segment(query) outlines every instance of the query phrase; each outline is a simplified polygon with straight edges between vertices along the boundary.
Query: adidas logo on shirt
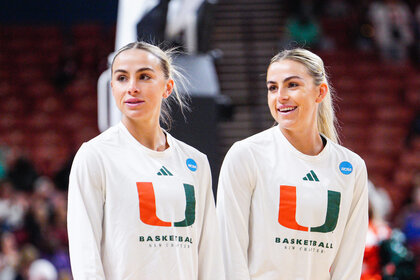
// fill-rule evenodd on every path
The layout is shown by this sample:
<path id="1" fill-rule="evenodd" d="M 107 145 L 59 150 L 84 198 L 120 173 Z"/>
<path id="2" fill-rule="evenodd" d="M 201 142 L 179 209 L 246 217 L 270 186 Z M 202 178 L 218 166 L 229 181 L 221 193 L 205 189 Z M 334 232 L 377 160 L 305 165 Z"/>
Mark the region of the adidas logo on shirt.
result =
<path id="1" fill-rule="evenodd" d="M 319 180 L 317 176 L 313 170 L 309 170 L 311 171 L 304 177 L 303 178 L 304 181 L 314 181 L 319 182 Z"/>
<path id="2" fill-rule="evenodd" d="M 158 173 L 157 174 L 157 175 L 162 176 L 173 176 L 173 175 L 166 167 L 162 166 L 162 167 Z"/>

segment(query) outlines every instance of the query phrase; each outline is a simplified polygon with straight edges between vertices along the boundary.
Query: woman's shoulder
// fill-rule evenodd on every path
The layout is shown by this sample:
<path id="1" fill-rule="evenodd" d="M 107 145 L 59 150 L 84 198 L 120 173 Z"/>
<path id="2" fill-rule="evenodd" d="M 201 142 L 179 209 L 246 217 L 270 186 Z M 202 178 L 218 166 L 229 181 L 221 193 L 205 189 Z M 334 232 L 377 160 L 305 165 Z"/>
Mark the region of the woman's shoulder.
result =
<path id="1" fill-rule="evenodd" d="M 275 135 L 274 131 L 275 127 L 264 130 L 264 131 L 257 133 L 246 138 L 235 142 L 230 148 L 227 153 L 226 157 L 233 159 L 237 161 L 248 161 L 253 158 L 255 154 L 259 154 L 263 153 L 264 154 L 271 149 L 273 144 L 275 144 Z"/>
<path id="2" fill-rule="evenodd" d="M 342 158 L 350 159 L 361 164 L 364 164 L 364 161 L 362 157 L 355 152 L 348 148 L 340 144 L 334 142 L 330 140 L 329 143 L 331 146 L 330 152 L 338 154 Z"/>
<path id="3" fill-rule="evenodd" d="M 232 145 L 232 148 L 239 149 L 250 149 L 253 147 L 265 147 L 270 144 L 272 144 L 275 136 L 275 129 L 279 129 L 276 127 L 272 127 L 270 128 L 252 135 L 245 138 L 236 142 Z"/>
<path id="4" fill-rule="evenodd" d="M 207 160 L 207 155 L 196 148 L 188 144 L 183 141 L 176 138 L 169 134 L 168 134 L 171 139 L 171 143 L 173 147 L 177 152 L 182 153 L 190 157 L 196 157 L 205 160 Z"/>
<path id="5" fill-rule="evenodd" d="M 89 143 L 89 145 L 98 145 L 107 143 L 115 141 L 117 139 L 120 132 L 120 128 L 119 125 L 114 125 L 116 126 L 113 126 L 104 131 L 95 137 L 86 142 L 87 143 Z"/>
<path id="6" fill-rule="evenodd" d="M 78 156 L 78 154 L 87 156 L 98 155 L 102 153 L 104 149 L 104 146 L 106 146 L 117 141 L 118 137 L 117 138 L 118 132 L 118 126 L 113 126 L 91 139 L 83 143 L 82 144 L 79 149 L 77 153 Z"/>

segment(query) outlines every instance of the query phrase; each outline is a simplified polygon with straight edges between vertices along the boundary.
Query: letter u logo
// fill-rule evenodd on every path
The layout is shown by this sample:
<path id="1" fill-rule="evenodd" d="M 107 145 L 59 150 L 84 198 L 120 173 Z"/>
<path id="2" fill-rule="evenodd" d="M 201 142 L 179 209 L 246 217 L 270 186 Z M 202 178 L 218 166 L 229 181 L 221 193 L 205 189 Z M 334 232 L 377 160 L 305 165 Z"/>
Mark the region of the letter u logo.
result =
<path id="1" fill-rule="evenodd" d="M 140 219 L 143 223 L 154 226 L 160 226 L 169 227 L 173 225 L 172 222 L 163 221 L 157 217 L 156 212 L 156 206 L 155 195 L 153 185 L 151 182 L 137 182 L 137 188 L 139 197 L 139 201 Z M 189 226 L 193 224 L 195 220 L 195 206 L 196 202 L 195 198 L 194 187 L 188 184 L 183 184 L 186 198 L 185 218 L 183 221 L 175 222 L 173 224 L 174 227 L 185 227 Z"/>
<path id="2" fill-rule="evenodd" d="M 329 190 L 328 191 L 328 198 L 327 211 L 325 221 L 323 225 L 316 227 L 311 227 L 309 228 L 298 224 L 296 220 L 296 187 L 292 186 L 280 185 L 280 196 L 279 209 L 278 222 L 283 226 L 292 229 L 302 231 L 320 232 L 324 233 L 333 231 L 337 224 L 340 206 L 341 193 Z"/>

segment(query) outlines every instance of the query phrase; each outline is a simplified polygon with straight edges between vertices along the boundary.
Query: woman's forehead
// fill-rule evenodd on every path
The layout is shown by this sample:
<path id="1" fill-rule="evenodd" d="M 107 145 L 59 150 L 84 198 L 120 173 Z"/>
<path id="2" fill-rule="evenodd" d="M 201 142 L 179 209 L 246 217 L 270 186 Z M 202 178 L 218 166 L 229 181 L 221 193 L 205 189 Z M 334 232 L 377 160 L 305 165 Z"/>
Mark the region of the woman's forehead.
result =
<path id="1" fill-rule="evenodd" d="M 293 60 L 287 59 L 283 60 L 282 60 L 274 62 L 270 65 L 267 72 L 267 76 L 284 76 L 297 75 L 308 78 L 311 78 L 306 67 L 301 63 Z"/>
<path id="2" fill-rule="evenodd" d="M 114 69 L 116 66 L 120 66 L 139 65 L 144 66 L 146 65 L 153 68 L 160 68 L 160 61 L 158 57 L 152 53 L 148 51 L 140 49 L 130 49 L 124 51 L 117 55 L 114 62 Z"/>

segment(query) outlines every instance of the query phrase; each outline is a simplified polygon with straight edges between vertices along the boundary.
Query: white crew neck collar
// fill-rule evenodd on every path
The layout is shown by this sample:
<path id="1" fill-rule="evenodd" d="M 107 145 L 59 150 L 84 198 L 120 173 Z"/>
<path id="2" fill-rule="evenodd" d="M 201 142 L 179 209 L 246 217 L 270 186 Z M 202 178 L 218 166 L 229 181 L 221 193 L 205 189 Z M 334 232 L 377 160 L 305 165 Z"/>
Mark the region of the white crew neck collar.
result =
<path id="1" fill-rule="evenodd" d="M 121 122 L 119 122 L 118 125 L 119 129 L 126 135 L 129 142 L 131 143 L 143 152 L 156 157 L 164 157 L 170 155 L 172 152 L 174 143 L 173 138 L 169 133 L 164 130 L 169 147 L 163 151 L 156 151 L 149 148 L 143 145 L 130 133 L 125 125 Z"/>
<path id="2" fill-rule="evenodd" d="M 324 139 L 325 137 L 326 143 L 324 147 L 320 153 L 316 155 L 308 155 L 303 153 L 295 148 L 288 140 L 284 135 L 281 130 L 279 126 L 278 125 L 273 128 L 274 130 L 275 138 L 279 140 L 290 152 L 296 155 L 296 156 L 305 160 L 312 161 L 317 161 L 322 160 L 326 157 L 331 146 L 330 139 L 321 134 Z"/>

